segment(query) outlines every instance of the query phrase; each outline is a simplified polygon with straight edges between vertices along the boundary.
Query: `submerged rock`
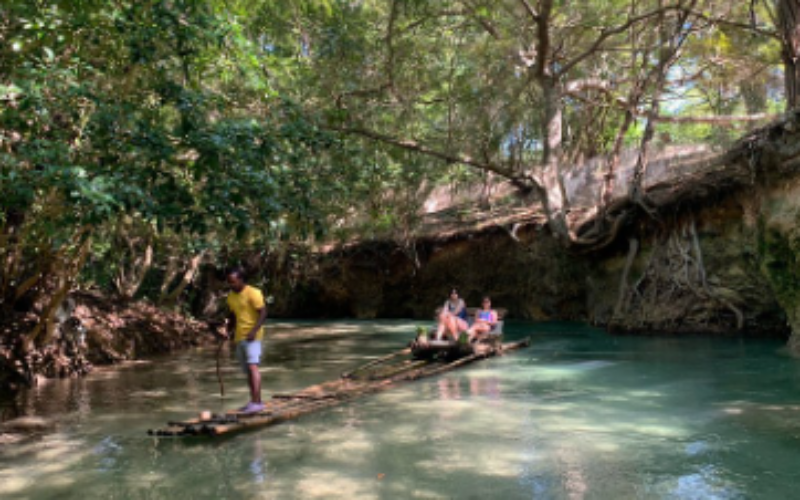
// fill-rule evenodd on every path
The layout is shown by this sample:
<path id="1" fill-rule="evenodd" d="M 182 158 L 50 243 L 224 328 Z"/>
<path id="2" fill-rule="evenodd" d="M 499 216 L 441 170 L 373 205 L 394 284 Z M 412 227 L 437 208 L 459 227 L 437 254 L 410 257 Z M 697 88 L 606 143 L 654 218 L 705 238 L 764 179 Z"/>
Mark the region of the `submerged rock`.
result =
<path id="1" fill-rule="evenodd" d="M 25 436 L 21 434 L 10 433 L 6 433 L 0 432 L 0 445 L 4 445 L 13 444 L 17 443 L 23 440 Z"/>
<path id="2" fill-rule="evenodd" d="M 56 425 L 54 421 L 42 417 L 34 416 L 24 416 L 4 422 L 0 426 L 0 433 L 19 434 L 33 433 L 45 431 L 53 429 Z"/>

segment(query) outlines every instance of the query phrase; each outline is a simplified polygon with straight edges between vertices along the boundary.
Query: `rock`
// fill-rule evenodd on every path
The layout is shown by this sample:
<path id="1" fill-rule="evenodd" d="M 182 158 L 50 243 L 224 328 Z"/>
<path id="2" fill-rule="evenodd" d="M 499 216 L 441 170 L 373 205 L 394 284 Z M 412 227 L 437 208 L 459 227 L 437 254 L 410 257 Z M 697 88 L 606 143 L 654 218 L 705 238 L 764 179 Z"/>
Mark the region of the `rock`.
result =
<path id="1" fill-rule="evenodd" d="M 429 319 L 450 287 L 456 286 L 469 304 L 476 304 L 484 293 L 492 296 L 494 304 L 509 308 L 510 317 L 540 320 L 587 320 L 597 325 L 632 333 L 696 333 L 788 336 L 787 315 L 795 331 L 800 329 L 800 180 L 790 186 L 783 180 L 779 187 L 761 188 L 762 194 L 742 190 L 695 207 L 656 228 L 643 224 L 629 232 L 639 240 L 639 248 L 629 270 L 628 285 L 639 283 L 639 292 L 649 298 L 628 303 L 619 318 L 614 316 L 620 295 L 620 282 L 627 263 L 627 243 L 611 247 L 599 254 L 577 255 L 568 253 L 554 238 L 530 224 L 515 231 L 515 240 L 505 230 L 490 228 L 443 238 L 430 238 L 415 242 L 415 261 L 400 247 L 390 242 L 366 242 L 319 255 L 311 266 L 316 272 L 297 283 L 281 313 L 287 316 L 408 318 Z M 659 256 L 662 275 L 686 280 L 680 275 L 689 269 L 691 283 L 678 286 L 667 278 L 659 282 L 645 275 L 656 251 L 663 249 L 670 230 L 683 249 Z M 682 261 L 688 256 L 695 261 L 688 269 Z"/>
<path id="2" fill-rule="evenodd" d="M 800 178 L 772 188 L 765 193 L 760 218 L 761 230 L 759 252 L 761 259 L 761 270 L 767 278 L 772 291 L 784 310 L 793 335 L 788 347 L 793 354 L 800 356 Z"/>
<path id="3" fill-rule="evenodd" d="M 34 416 L 25 416 L 7 421 L 0 425 L 0 432 L 9 433 L 35 433 L 49 430 L 55 427 L 55 423 L 52 421 L 42 417 Z"/>
<path id="4" fill-rule="evenodd" d="M 0 446 L 3 445 L 13 444 L 17 443 L 21 441 L 26 437 L 22 434 L 10 433 L 4 433 L 0 432 Z"/>
<path id="5" fill-rule="evenodd" d="M 586 318 L 586 258 L 568 255 L 553 239 L 529 225 L 517 229 L 514 240 L 505 230 L 496 228 L 452 238 L 436 238 L 416 242 L 416 255 L 420 266 L 401 248 L 394 243 L 374 242 L 318 256 L 313 277 L 295 287 L 280 313 L 290 317 L 307 317 L 414 318 L 431 319 L 435 308 L 445 300 L 449 289 L 456 286 L 469 305 L 478 305 L 483 295 L 492 295 L 494 304 L 509 309 L 511 317 L 533 319 L 565 319 L 578 320 Z"/>

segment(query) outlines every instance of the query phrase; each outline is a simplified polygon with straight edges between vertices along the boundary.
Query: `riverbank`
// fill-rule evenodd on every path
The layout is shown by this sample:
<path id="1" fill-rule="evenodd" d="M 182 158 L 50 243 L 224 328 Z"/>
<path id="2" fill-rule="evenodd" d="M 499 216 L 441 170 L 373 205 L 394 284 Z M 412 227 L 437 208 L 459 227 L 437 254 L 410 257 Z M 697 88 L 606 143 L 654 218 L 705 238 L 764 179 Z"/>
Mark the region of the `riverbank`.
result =
<path id="1" fill-rule="evenodd" d="M 0 329 L 5 334 L 0 337 L 0 393 L 10 393 L 23 387 L 35 385 L 42 378 L 68 378 L 86 375 L 96 366 L 109 365 L 155 354 L 171 352 L 213 341 L 212 329 L 208 323 L 188 318 L 178 312 L 164 309 L 143 301 L 121 301 L 93 291 L 79 291 L 71 294 L 57 314 L 57 321 L 48 342 L 28 347 L 23 344 L 23 336 L 35 323 L 35 319 L 21 315 L 4 319 Z"/>

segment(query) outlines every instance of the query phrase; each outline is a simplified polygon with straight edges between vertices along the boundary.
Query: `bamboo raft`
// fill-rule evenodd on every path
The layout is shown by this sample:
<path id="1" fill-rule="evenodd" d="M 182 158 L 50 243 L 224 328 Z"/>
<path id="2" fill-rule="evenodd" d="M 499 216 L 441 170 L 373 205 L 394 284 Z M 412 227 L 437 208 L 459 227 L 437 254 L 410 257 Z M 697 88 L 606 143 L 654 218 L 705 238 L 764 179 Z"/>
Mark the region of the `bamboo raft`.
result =
<path id="1" fill-rule="evenodd" d="M 231 411 L 224 414 L 202 414 L 198 418 L 168 423 L 166 428 L 148 430 L 149 435 L 167 437 L 216 436 L 258 427 L 270 426 L 349 401 L 366 395 L 391 389 L 399 384 L 437 375 L 483 359 L 500 355 L 507 352 L 526 347 L 530 344 L 530 337 L 514 343 L 502 343 L 499 335 L 467 346 L 462 342 L 436 343 L 421 341 L 419 335 L 408 347 L 377 359 L 341 375 L 340 379 L 308 387 L 297 392 L 273 395 L 265 404 L 264 411 L 247 414 Z"/>

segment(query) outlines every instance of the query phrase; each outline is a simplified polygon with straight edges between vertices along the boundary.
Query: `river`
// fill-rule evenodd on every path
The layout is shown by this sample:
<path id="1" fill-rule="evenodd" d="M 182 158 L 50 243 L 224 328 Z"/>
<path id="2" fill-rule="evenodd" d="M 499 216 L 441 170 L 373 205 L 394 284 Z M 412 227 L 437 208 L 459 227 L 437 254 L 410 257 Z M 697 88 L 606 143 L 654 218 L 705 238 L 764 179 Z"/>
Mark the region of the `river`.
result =
<path id="1" fill-rule="evenodd" d="M 531 335 L 534 343 L 528 349 L 347 403 L 287 423 L 225 438 L 184 441 L 146 436 L 147 429 L 195 414 L 200 409 L 218 411 L 246 403 L 246 383 L 230 360 L 225 360 L 226 399 L 220 399 L 212 348 L 197 349 L 124 366 L 100 369 L 85 379 L 50 381 L 0 404 L 4 414 L 40 415 L 54 424 L 25 439 L 0 446 L 0 498 L 232 499 L 237 498 L 424 498 L 685 499 L 792 498 L 800 455 L 800 362 L 784 354 L 781 341 L 743 339 L 616 337 L 580 324 L 511 322 L 506 328 L 508 341 Z M 337 377 L 342 371 L 404 345 L 419 323 L 407 321 L 283 322 L 270 325 L 262 373 L 266 392 L 287 392 Z"/>

